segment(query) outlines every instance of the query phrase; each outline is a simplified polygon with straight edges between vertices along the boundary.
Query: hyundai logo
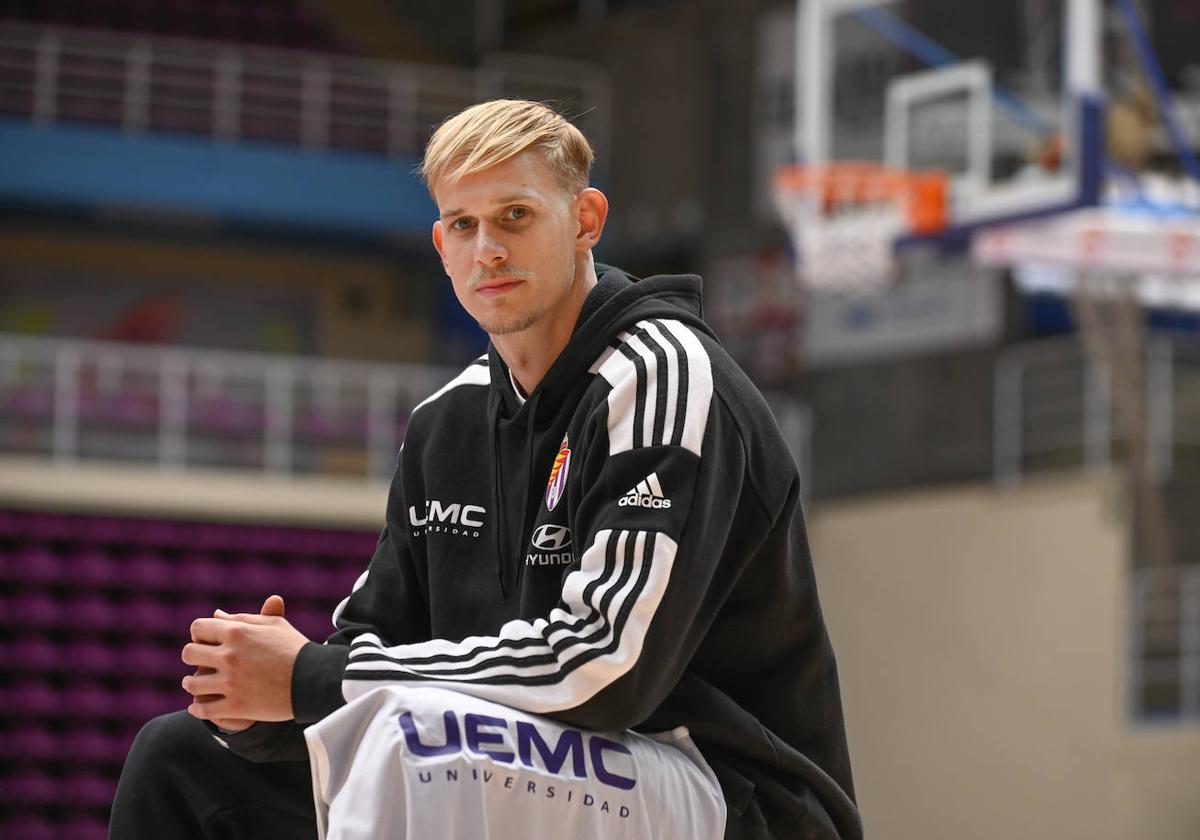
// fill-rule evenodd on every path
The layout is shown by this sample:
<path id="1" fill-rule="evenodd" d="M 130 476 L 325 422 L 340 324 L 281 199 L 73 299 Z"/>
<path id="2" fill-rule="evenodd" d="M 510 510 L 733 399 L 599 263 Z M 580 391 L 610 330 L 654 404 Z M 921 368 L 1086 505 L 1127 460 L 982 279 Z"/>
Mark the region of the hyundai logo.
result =
<path id="1" fill-rule="evenodd" d="M 547 524 L 536 529 L 533 535 L 532 542 L 537 549 L 548 551 L 558 551 L 570 545 L 571 541 L 570 531 L 568 527 L 559 525 Z"/>

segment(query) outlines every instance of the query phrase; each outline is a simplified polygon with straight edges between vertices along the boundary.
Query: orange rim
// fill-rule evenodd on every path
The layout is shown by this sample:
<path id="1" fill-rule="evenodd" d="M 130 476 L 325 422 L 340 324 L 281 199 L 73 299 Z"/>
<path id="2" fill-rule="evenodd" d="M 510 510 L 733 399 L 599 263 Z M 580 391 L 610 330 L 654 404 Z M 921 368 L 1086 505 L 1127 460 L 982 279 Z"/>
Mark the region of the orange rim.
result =
<path id="1" fill-rule="evenodd" d="M 820 165 L 794 164 L 780 168 L 775 175 L 776 189 L 786 194 L 800 194 L 819 197 L 822 212 L 829 214 L 835 209 L 884 203 L 901 203 L 911 231 L 920 234 L 938 232 L 946 227 L 947 174 L 939 169 L 919 172 L 870 161 L 835 161 Z"/>

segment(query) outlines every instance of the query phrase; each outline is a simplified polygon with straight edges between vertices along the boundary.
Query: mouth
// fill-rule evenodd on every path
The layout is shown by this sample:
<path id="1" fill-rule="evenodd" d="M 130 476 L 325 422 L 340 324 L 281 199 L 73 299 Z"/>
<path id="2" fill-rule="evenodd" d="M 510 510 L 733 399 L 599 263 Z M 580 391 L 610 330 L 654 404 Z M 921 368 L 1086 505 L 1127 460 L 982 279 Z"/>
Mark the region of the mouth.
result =
<path id="1" fill-rule="evenodd" d="M 491 298 L 500 296 L 514 289 L 523 282 L 521 279 L 509 277 L 491 279 L 477 287 L 475 291 L 482 296 Z"/>

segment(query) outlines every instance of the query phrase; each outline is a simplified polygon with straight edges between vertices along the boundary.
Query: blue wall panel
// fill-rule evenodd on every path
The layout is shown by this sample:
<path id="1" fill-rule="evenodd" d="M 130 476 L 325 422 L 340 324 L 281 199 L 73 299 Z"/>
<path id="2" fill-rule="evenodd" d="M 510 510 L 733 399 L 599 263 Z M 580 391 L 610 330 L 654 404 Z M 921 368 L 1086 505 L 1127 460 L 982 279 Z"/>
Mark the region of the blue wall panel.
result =
<path id="1" fill-rule="evenodd" d="M 217 143 L 208 138 L 158 134 L 128 136 L 113 128 L 63 124 L 38 128 L 27 121 L 0 120 L 0 201 L 101 209 L 116 207 L 193 214 L 222 222 L 290 227 L 338 235 L 413 235 L 426 238 L 437 210 L 412 170 L 417 160 L 341 151 L 309 151 L 296 147 L 251 142 Z"/>

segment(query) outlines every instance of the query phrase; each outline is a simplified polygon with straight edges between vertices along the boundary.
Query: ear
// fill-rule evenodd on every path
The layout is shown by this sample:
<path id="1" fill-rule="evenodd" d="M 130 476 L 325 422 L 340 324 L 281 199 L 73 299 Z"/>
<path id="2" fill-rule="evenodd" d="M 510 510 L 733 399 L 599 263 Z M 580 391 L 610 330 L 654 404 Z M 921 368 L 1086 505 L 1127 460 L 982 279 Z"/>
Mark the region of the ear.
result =
<path id="1" fill-rule="evenodd" d="M 441 259 L 444 271 L 449 275 L 449 268 L 446 261 L 446 257 L 444 247 L 444 231 L 441 219 L 435 221 L 432 227 L 431 236 L 433 244 Z"/>
<path id="2" fill-rule="evenodd" d="M 578 225 L 575 243 L 578 250 L 590 250 L 598 244 L 605 224 L 608 212 L 608 202 L 606 196 L 597 189 L 588 186 L 576 198 L 576 213 Z"/>

